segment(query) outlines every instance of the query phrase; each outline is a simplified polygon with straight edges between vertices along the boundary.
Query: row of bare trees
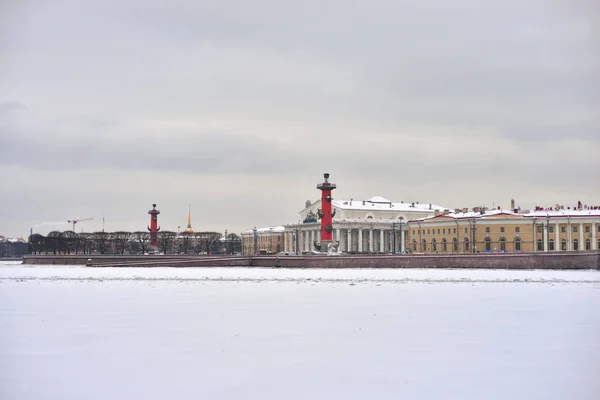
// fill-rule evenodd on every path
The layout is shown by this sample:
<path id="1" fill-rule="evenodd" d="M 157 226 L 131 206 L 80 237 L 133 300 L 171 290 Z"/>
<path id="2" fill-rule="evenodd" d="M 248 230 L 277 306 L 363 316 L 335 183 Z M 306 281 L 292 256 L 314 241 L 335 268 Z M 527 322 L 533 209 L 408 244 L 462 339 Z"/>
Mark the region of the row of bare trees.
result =
<path id="1" fill-rule="evenodd" d="M 241 252 L 241 236 L 232 233 L 225 236 L 217 232 L 195 232 L 178 234 L 170 231 L 159 231 L 157 237 L 157 248 L 150 247 L 150 233 L 146 231 L 128 232 L 123 231 L 109 232 L 77 233 L 72 231 L 52 231 L 46 236 L 39 234 L 30 235 L 29 241 L 32 253 L 38 254 L 144 254 L 157 251 L 164 254 L 233 254 Z"/>

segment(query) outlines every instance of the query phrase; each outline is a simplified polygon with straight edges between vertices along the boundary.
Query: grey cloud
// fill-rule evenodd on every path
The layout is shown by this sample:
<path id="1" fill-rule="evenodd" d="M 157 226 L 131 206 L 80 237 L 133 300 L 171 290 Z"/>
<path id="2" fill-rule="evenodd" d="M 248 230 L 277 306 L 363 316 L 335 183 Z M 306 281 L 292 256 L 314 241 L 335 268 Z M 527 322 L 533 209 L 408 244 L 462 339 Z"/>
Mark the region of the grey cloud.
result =
<path id="1" fill-rule="evenodd" d="M 10 6 L 10 19 L 0 11 L 2 29 L 0 87 L 4 99 L 15 101 L 0 104 L 0 164 L 13 175 L 2 177 L 3 182 L 15 182 L 11 193 L 0 186 L 1 198 L 10 198 L 14 209 L 26 203 L 28 208 L 54 212 L 37 220 L 53 219 L 64 204 L 80 202 L 96 210 L 112 202 L 111 185 L 117 185 L 128 197 L 104 210 L 126 221 L 128 213 L 117 211 L 156 196 L 167 210 L 186 209 L 187 198 L 207 198 L 207 204 L 227 214 L 231 230 L 243 230 L 254 224 L 275 224 L 290 220 L 306 198 L 315 198 L 314 182 L 326 168 L 340 185 L 339 195 L 350 194 L 356 198 L 378 194 L 396 200 L 407 196 L 452 207 L 495 201 L 512 196 L 534 203 L 571 201 L 575 195 L 590 203 L 600 195 L 596 184 L 600 141 L 600 56 L 599 8 L 594 2 L 498 1 L 415 2 L 378 0 L 353 2 L 333 1 L 280 2 L 275 0 L 239 1 L 64 1 Z M 33 196 L 19 202 L 19 179 L 35 180 L 37 175 L 56 182 L 56 196 L 44 204 Z M 99 190 L 69 198 L 69 184 L 81 184 L 91 175 Z M 162 196 L 153 191 L 149 176 L 161 175 Z M 203 224 L 226 225 L 218 215 L 206 215 Z M 188 179 L 201 181 L 201 190 L 189 185 Z M 19 223 L 10 219 L 11 230 Z"/>

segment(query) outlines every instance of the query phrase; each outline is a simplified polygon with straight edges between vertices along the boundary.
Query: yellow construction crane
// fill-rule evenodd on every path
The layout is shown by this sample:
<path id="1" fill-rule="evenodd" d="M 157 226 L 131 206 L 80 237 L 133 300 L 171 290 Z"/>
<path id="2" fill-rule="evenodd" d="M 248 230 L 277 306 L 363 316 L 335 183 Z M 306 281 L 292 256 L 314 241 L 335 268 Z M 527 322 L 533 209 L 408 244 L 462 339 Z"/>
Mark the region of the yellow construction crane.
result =
<path id="1" fill-rule="evenodd" d="M 73 232 L 75 232 L 75 225 L 79 222 L 89 221 L 95 219 L 93 218 L 81 218 L 77 219 L 67 220 L 68 223 L 72 223 L 73 228 L 72 229 Z"/>

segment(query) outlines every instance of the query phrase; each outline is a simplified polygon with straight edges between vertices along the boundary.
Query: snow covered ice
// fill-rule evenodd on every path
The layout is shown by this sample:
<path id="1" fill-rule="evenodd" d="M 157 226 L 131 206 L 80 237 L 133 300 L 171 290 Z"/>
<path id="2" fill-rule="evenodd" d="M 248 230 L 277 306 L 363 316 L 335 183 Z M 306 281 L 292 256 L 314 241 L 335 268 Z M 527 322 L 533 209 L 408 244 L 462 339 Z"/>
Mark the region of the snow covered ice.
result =
<path id="1" fill-rule="evenodd" d="M 203 269 L 100 269 L 77 267 L 29 267 L 5 262 L 0 265 L 0 399 L 14 399 L 514 399 L 599 399 L 600 391 L 600 271 L 406 270 L 298 270 L 225 268 Z"/>

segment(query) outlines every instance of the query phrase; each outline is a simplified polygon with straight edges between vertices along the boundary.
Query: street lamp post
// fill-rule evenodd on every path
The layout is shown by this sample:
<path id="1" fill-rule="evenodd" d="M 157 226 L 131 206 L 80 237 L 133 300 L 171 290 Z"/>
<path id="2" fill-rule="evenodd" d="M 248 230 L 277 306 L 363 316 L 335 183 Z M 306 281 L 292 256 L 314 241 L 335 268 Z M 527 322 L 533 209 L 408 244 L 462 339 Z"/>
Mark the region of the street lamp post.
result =
<path id="1" fill-rule="evenodd" d="M 253 235 L 254 241 L 253 245 L 254 249 L 254 255 L 257 255 L 257 230 L 255 226 L 253 229 Z"/>

